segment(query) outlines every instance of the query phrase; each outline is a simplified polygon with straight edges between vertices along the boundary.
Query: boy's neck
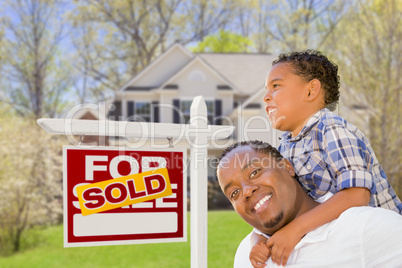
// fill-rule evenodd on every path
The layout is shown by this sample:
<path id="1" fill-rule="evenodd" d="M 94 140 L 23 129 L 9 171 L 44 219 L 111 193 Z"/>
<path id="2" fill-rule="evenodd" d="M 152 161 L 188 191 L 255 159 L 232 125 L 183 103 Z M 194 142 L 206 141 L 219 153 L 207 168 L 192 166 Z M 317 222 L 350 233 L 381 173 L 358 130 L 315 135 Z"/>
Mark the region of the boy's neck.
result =
<path id="1" fill-rule="evenodd" d="M 290 131 L 292 137 L 296 137 L 301 131 L 305 125 L 306 125 L 310 118 L 316 114 L 316 113 L 326 107 L 318 107 L 320 108 L 313 109 L 309 112 L 301 124 L 297 125 L 299 126 L 294 129 L 295 130 Z"/>

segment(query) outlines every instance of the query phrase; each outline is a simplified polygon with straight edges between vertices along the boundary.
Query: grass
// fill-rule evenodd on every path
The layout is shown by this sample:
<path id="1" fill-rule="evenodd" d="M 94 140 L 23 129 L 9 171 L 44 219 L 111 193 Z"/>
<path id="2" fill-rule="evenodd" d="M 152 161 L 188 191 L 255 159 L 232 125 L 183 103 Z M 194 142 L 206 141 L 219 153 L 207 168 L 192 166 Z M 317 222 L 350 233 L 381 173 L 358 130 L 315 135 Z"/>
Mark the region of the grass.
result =
<path id="1" fill-rule="evenodd" d="M 190 237 L 188 237 L 188 242 L 133 245 L 88 247 L 74 248 L 63 248 L 63 228 L 60 224 L 59 226 L 53 226 L 41 231 L 40 235 L 41 239 L 39 245 L 8 257 L 0 257 L 0 267 L 9 268 L 22 268 L 26 267 L 33 268 L 48 268 L 59 267 L 74 268 L 78 267 L 82 268 L 109 267 L 152 268 L 156 267 L 167 268 L 186 268 L 190 267 Z M 244 222 L 234 211 L 210 211 L 208 214 L 208 267 L 233 267 L 233 261 L 235 250 L 242 239 L 251 231 L 251 227 Z"/>

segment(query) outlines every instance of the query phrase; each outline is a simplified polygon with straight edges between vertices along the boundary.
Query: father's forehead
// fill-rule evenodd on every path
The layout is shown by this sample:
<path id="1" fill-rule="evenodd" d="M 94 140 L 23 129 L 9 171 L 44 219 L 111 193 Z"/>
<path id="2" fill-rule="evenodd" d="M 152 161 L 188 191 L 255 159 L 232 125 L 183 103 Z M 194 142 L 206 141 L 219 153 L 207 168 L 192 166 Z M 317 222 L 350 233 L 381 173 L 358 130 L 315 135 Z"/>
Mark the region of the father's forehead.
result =
<path id="1" fill-rule="evenodd" d="M 251 156 L 255 156 L 256 152 L 249 146 L 247 145 L 243 145 L 245 146 L 240 146 L 233 149 L 229 152 L 220 160 L 220 164 L 233 164 L 240 159 L 246 158 L 250 158 Z"/>
<path id="2" fill-rule="evenodd" d="M 223 169 L 234 169 L 242 171 L 243 170 L 254 164 L 261 163 L 265 163 L 269 164 L 275 160 L 271 155 L 267 153 L 259 152 L 253 148 L 247 145 L 238 147 L 231 151 L 220 160 L 218 168 Z"/>

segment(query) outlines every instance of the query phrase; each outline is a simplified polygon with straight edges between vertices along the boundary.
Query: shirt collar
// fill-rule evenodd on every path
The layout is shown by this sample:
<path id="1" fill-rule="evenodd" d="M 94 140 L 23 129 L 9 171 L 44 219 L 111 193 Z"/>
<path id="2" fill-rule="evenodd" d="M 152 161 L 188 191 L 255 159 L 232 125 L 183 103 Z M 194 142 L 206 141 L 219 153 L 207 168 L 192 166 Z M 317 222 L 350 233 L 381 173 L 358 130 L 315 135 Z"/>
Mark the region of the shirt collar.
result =
<path id="1" fill-rule="evenodd" d="M 297 136 L 293 137 L 292 138 L 291 132 L 287 132 L 283 133 L 281 137 L 282 138 L 281 140 L 293 142 L 294 141 L 298 141 L 305 137 L 312 128 L 316 125 L 323 115 L 330 111 L 329 110 L 328 108 L 323 108 L 312 116 L 307 122 Z"/>

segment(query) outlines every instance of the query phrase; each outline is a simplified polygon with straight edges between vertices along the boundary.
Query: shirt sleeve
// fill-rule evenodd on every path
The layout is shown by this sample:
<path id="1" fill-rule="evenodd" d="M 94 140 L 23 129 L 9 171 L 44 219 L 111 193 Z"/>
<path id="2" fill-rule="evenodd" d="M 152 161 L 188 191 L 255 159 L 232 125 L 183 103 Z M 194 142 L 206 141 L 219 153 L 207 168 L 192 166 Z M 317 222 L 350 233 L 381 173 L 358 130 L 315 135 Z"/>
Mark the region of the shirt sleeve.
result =
<path id="1" fill-rule="evenodd" d="M 251 233 L 245 237 L 239 245 L 235 255 L 234 262 L 234 268 L 251 268 L 253 267 L 249 259 L 250 247 L 250 239 Z"/>
<path id="2" fill-rule="evenodd" d="M 323 148 L 326 152 L 326 157 L 325 161 L 333 172 L 336 178 L 337 191 L 353 187 L 364 187 L 370 190 L 371 194 L 375 194 L 376 190 L 375 184 L 371 173 L 374 159 L 363 138 L 352 132 L 344 126 L 340 124 L 335 124 L 333 125 L 327 126 L 323 134 L 323 140 L 324 144 Z"/>

